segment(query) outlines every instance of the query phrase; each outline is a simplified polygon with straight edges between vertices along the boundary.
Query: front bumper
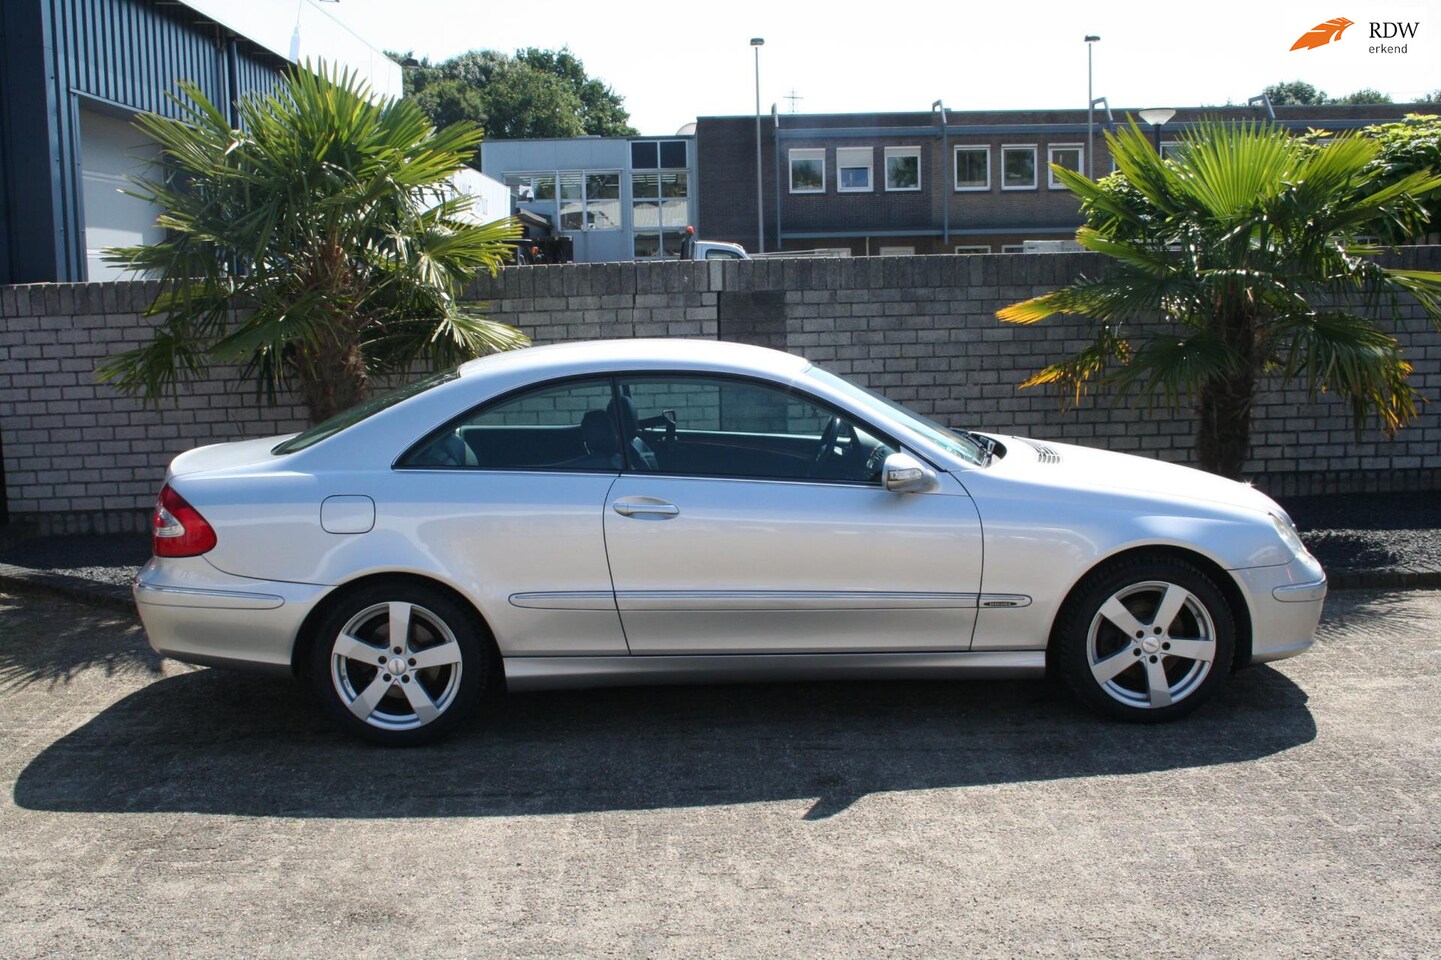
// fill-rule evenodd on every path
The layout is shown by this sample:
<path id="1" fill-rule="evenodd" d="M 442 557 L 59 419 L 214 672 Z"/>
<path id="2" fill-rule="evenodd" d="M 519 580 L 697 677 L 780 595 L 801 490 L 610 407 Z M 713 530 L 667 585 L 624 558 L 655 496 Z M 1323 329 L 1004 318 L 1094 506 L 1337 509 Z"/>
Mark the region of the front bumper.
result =
<path id="1" fill-rule="evenodd" d="M 159 654 L 189 663 L 271 673 L 290 673 L 295 642 L 304 619 L 330 588 L 325 586 L 249 579 L 220 572 L 202 557 L 188 558 L 152 558 L 138 574 L 132 589 L 151 647 Z"/>
<path id="2" fill-rule="evenodd" d="M 1252 653 L 1249 663 L 1254 664 L 1282 659 L 1300 654 L 1313 644 L 1327 590 L 1325 573 L 1318 562 L 1307 553 L 1284 565 L 1250 568 L 1233 571 L 1249 601 L 1252 624 Z"/>

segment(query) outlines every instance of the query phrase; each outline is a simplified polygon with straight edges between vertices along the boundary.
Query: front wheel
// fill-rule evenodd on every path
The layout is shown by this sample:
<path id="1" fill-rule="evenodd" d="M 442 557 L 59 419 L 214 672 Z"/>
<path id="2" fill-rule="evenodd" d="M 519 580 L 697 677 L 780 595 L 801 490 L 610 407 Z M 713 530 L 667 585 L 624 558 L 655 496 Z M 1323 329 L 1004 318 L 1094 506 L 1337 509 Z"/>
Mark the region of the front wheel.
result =
<path id="1" fill-rule="evenodd" d="M 477 704 L 488 685 L 491 663 L 484 629 L 473 612 L 441 592 L 419 585 L 398 582 L 371 585 L 344 598 L 320 624 L 311 653 L 311 681 L 325 711 L 347 732 L 382 745 L 411 746 L 431 742 L 451 732 Z"/>
<path id="2" fill-rule="evenodd" d="M 1055 664 L 1062 678 L 1082 702 L 1105 714 L 1132 722 L 1158 722 L 1188 714 L 1214 695 L 1230 671 L 1235 649 L 1235 626 L 1230 607 L 1214 582 L 1198 568 L 1180 559 L 1155 557 L 1124 560 L 1092 573 L 1068 599 L 1057 621 Z"/>

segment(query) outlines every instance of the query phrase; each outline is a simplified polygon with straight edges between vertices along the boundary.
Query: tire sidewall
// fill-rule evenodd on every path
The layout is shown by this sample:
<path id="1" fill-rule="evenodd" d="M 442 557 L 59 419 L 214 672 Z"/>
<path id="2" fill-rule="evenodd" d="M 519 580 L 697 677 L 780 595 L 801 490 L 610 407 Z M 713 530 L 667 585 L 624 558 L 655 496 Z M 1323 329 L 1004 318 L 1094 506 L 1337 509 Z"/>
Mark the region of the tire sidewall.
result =
<path id="1" fill-rule="evenodd" d="M 375 744 L 400 747 L 427 744 L 448 735 L 472 713 L 491 685 L 492 661 L 487 633 L 472 610 L 444 593 L 422 585 L 399 582 L 375 583 L 349 592 L 335 602 L 315 629 L 307 662 L 312 689 L 325 713 L 347 733 Z M 461 654 L 461 676 L 458 690 L 449 706 L 434 721 L 414 729 L 388 730 L 376 727 L 355 716 L 335 688 L 331 672 L 331 660 L 335 638 L 353 616 L 373 605 L 399 601 L 422 607 L 444 623 L 454 635 Z"/>
<path id="2" fill-rule="evenodd" d="M 1201 569 L 1181 559 L 1168 557 L 1137 557 L 1113 563 L 1088 575 L 1067 600 L 1056 622 L 1054 662 L 1061 679 L 1084 704 L 1110 717 L 1131 722 L 1148 723 L 1161 722 L 1187 715 L 1212 698 L 1229 676 L 1234 658 L 1236 629 L 1234 615 L 1221 589 Z M 1107 693 L 1092 675 L 1087 646 L 1090 627 L 1101 606 L 1118 591 L 1150 580 L 1174 583 L 1189 591 L 1206 608 L 1215 629 L 1216 655 L 1208 673 L 1195 690 L 1181 700 L 1164 707 L 1141 708 L 1124 704 Z"/>

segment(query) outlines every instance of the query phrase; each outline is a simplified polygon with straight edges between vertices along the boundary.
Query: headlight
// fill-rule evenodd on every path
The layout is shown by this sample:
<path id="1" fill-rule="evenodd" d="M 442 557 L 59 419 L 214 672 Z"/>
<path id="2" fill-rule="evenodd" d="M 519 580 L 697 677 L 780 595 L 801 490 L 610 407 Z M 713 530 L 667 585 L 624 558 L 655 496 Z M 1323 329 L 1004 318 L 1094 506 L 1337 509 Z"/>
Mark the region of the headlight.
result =
<path id="1" fill-rule="evenodd" d="M 1293 523 L 1289 518 L 1272 513 L 1268 515 L 1278 535 L 1283 542 L 1292 552 L 1294 557 L 1300 557 L 1310 555 Z"/>

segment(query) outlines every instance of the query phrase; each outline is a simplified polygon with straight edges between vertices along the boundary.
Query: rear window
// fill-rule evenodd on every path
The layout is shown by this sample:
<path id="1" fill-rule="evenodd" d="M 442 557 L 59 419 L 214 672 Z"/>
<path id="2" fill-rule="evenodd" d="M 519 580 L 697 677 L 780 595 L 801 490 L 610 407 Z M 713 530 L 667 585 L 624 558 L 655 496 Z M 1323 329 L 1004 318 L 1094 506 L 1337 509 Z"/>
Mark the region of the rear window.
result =
<path id="1" fill-rule="evenodd" d="M 271 450 L 272 454 L 281 455 L 297 452 L 328 438 L 372 416 L 401 402 L 442 384 L 458 378 L 458 372 L 452 368 L 377 395 L 334 416 L 279 444 Z"/>

